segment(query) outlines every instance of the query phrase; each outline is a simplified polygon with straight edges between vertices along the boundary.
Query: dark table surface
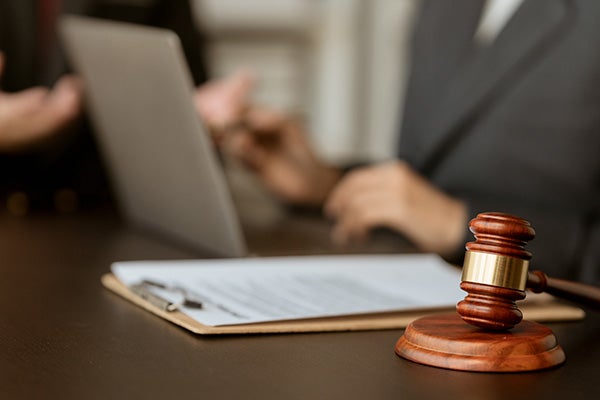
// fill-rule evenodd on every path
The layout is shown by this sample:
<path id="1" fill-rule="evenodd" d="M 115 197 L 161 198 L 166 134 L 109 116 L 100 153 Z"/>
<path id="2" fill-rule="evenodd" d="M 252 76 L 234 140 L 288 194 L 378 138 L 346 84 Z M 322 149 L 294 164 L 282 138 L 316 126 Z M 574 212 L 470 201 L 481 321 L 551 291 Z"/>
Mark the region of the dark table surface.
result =
<path id="1" fill-rule="evenodd" d="M 201 257 L 198 252 L 181 248 L 126 227 L 111 213 L 93 213 L 70 216 L 39 215 L 22 218 L 0 215 L 0 399 L 38 398 L 49 399 L 179 398 L 245 399 L 436 399 L 530 399 L 535 398 L 600 399 L 600 315 L 592 312 L 581 322 L 550 325 L 567 354 L 567 364 L 542 372 L 512 374 L 465 373 L 422 366 L 401 359 L 394 354 L 393 347 L 402 330 L 343 333 L 327 333 L 209 337 L 196 336 L 140 309 L 103 288 L 99 280 L 113 261 L 141 259 L 175 259 Z M 298 217 L 250 232 L 250 247 L 263 255 L 356 252 L 403 252 L 407 246 L 396 238 L 383 234 L 366 247 L 349 249 L 331 247 L 327 239 L 327 223 L 312 217 Z"/>

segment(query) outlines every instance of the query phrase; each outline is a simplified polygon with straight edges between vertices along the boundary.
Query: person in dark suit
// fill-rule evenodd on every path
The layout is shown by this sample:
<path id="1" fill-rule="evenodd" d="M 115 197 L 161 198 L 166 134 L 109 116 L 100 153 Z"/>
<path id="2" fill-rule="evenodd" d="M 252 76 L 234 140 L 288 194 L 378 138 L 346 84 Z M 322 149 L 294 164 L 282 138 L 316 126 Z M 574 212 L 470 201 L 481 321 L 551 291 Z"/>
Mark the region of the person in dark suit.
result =
<path id="1" fill-rule="evenodd" d="M 155 26 L 173 30 L 179 35 L 196 84 L 203 82 L 205 78 L 199 33 L 193 21 L 190 2 L 184 0 L 1 0 L 0 6 L 0 201 L 13 213 L 22 214 L 33 208 L 54 209 L 65 211 L 81 206 L 110 203 L 111 197 L 109 187 L 87 121 L 82 115 L 82 83 L 74 76 L 68 74 L 68 66 L 61 49 L 56 27 L 57 21 L 61 14 L 76 14 Z"/>
<path id="2" fill-rule="evenodd" d="M 600 3 L 593 0 L 524 0 L 491 43 L 481 47 L 474 39 L 485 1 L 478 0 L 429 0 L 423 2 L 412 40 L 412 64 L 397 161 L 357 168 L 345 173 L 315 157 L 300 126 L 285 116 L 245 103 L 244 88 L 248 86 L 248 79 L 240 76 L 208 86 L 199 106 L 205 118 L 215 129 L 224 126 L 240 131 L 224 140 L 223 147 L 254 169 L 272 191 L 290 203 L 324 205 L 325 212 L 335 220 L 333 238 L 343 242 L 363 239 L 374 227 L 388 227 L 401 233 L 423 250 L 437 252 L 458 263 L 464 252 L 464 243 L 473 239 L 464 227 L 479 212 L 498 211 L 516 214 L 530 220 L 538 233 L 528 248 L 535 254 L 531 265 L 555 276 L 600 283 L 600 54 L 596 51 L 600 36 Z"/>

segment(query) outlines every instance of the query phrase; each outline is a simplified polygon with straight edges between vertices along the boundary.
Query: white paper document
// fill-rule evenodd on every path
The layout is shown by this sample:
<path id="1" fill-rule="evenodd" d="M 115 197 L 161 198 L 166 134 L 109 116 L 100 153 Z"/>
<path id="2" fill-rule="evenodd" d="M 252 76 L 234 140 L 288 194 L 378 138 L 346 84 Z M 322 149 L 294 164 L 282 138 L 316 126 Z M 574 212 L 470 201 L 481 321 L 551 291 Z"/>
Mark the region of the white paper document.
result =
<path id="1" fill-rule="evenodd" d="M 130 287 L 144 282 L 153 284 L 149 287 L 153 293 L 178 305 L 178 309 L 204 325 L 218 326 L 381 312 L 422 309 L 453 306 L 466 295 L 459 289 L 460 270 L 449 265 L 436 255 L 397 255 L 353 256 L 315 256 L 169 261 L 148 261 L 120 262 L 112 264 L 112 271 L 122 283 Z M 185 300 L 194 306 L 185 306 Z"/>

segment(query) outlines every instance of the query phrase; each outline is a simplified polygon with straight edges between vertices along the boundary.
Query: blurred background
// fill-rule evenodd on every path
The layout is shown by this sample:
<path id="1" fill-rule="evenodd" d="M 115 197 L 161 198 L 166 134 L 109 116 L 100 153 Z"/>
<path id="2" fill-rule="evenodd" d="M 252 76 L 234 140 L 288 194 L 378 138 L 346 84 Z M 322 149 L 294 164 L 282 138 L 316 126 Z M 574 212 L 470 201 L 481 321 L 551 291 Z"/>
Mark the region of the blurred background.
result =
<path id="1" fill-rule="evenodd" d="M 419 0 L 254 0 L 250 2 L 235 0 L 194 0 L 196 18 L 207 39 L 206 50 L 210 77 L 225 76 L 241 68 L 250 68 L 257 76 L 258 84 L 253 97 L 257 102 L 297 115 L 304 120 L 312 136 L 312 141 L 319 153 L 328 160 L 340 164 L 359 161 L 376 161 L 394 157 L 397 148 L 398 126 L 402 109 L 402 96 L 407 73 L 407 41 Z"/>

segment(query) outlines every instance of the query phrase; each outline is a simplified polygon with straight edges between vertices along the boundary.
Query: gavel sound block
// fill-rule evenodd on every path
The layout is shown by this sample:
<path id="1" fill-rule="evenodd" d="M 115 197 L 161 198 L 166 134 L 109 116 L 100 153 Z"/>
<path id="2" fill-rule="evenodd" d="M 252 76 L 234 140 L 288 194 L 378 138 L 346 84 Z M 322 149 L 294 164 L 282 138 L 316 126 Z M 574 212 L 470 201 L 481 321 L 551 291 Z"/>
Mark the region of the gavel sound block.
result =
<path id="1" fill-rule="evenodd" d="M 467 251 L 464 263 L 461 288 L 469 294 L 457 306 L 458 315 L 436 315 L 422 318 L 411 323 L 397 343 L 395 350 L 399 356 L 423 364 L 457 370 L 491 372 L 514 372 L 544 369 L 559 365 L 565 361 L 565 355 L 551 329 L 536 323 L 522 320 L 522 314 L 514 302 L 525 298 L 525 290 L 529 283 L 539 291 L 546 289 L 548 278 L 542 272 L 528 273 L 528 265 L 532 255 L 524 248 L 525 244 L 535 236 L 535 232 L 528 222 L 518 217 L 499 213 L 483 213 L 470 222 L 470 228 L 477 240 L 466 244 Z"/>

